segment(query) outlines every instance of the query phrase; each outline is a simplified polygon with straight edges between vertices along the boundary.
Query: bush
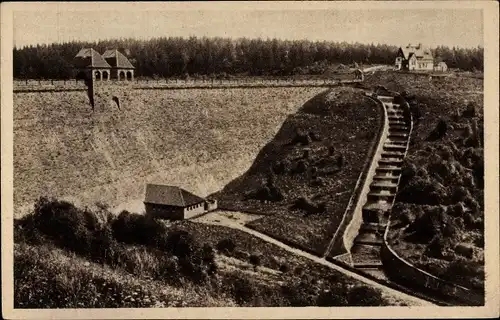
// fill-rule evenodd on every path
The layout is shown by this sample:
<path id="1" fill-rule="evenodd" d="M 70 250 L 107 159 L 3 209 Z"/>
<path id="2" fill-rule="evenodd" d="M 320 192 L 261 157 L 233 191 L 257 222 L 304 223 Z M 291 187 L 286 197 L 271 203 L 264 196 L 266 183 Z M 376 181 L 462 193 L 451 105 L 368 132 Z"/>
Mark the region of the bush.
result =
<path id="1" fill-rule="evenodd" d="M 476 108 L 474 104 L 473 103 L 469 103 L 466 107 L 464 111 L 462 113 L 462 117 L 469 118 L 471 118 L 475 116 L 476 114 Z"/>
<path id="2" fill-rule="evenodd" d="M 305 281 L 290 281 L 281 286 L 281 290 L 283 295 L 288 302 L 289 306 L 298 307 L 313 306 L 316 302 L 317 299 L 316 286 L 312 284 Z"/>
<path id="3" fill-rule="evenodd" d="M 380 306 L 387 305 L 381 294 L 379 290 L 376 290 L 372 288 L 364 286 L 355 286 L 354 288 L 350 289 L 347 296 L 347 300 L 349 305 L 365 306 Z"/>
<path id="4" fill-rule="evenodd" d="M 453 203 L 462 202 L 466 199 L 470 197 L 470 193 L 469 192 L 465 187 L 461 186 L 456 186 L 451 197 L 451 199 Z"/>
<path id="5" fill-rule="evenodd" d="M 312 139 L 308 133 L 305 133 L 300 130 L 301 129 L 296 129 L 294 138 L 292 140 L 290 143 L 292 145 L 298 144 L 303 145 L 309 145 L 312 141 Z"/>
<path id="6" fill-rule="evenodd" d="M 440 119 L 437 124 L 434 130 L 431 132 L 427 138 L 427 141 L 434 141 L 438 140 L 442 138 L 446 135 L 448 127 L 447 122 L 442 119 Z"/>
<path id="7" fill-rule="evenodd" d="M 261 264 L 261 260 L 260 256 L 253 254 L 249 256 L 249 262 L 253 265 L 255 269 Z"/>
<path id="8" fill-rule="evenodd" d="M 289 268 L 287 264 L 284 263 L 279 266 L 279 271 L 283 273 L 287 273 L 289 270 Z"/>
<path id="9" fill-rule="evenodd" d="M 69 202 L 41 197 L 36 201 L 34 211 L 31 217 L 26 218 L 25 222 L 33 225 L 27 227 L 37 229 L 42 233 L 52 239 L 59 246 L 80 253 L 85 254 L 90 251 L 94 231 L 98 228 L 98 220 L 92 212 L 79 209 Z"/>
<path id="10" fill-rule="evenodd" d="M 320 307 L 339 306 L 348 306 L 347 296 L 346 292 L 339 286 L 335 286 L 321 292 L 320 293 L 317 298 L 316 305 Z"/>
<path id="11" fill-rule="evenodd" d="M 117 218 L 112 223 L 113 234 L 117 240 L 125 243 L 155 246 L 159 246 L 163 235 L 167 233 L 167 228 L 158 221 L 148 216 L 127 212 L 129 211 L 122 211 Z"/>
<path id="12" fill-rule="evenodd" d="M 298 174 L 306 172 L 308 170 L 309 164 L 306 160 L 299 160 L 296 165 L 293 171 L 294 173 Z"/>
<path id="13" fill-rule="evenodd" d="M 436 182 L 438 181 L 433 181 L 427 177 L 420 177 L 417 172 L 417 176 L 410 180 L 408 184 L 403 186 L 398 193 L 397 197 L 399 202 L 405 202 L 419 204 L 437 205 L 446 203 L 448 199 L 447 190 L 440 184 Z"/>
<path id="14" fill-rule="evenodd" d="M 186 231 L 182 230 L 176 230 L 168 234 L 165 245 L 164 250 L 169 253 L 179 258 L 179 259 L 192 257 L 196 249 L 197 245 L 194 239 L 191 234 Z"/>
<path id="15" fill-rule="evenodd" d="M 291 209 L 296 209 L 306 211 L 307 214 L 311 214 L 322 213 L 326 211 L 326 204 L 324 203 L 316 204 L 307 198 L 303 197 L 299 197 L 295 202 Z"/>
<path id="16" fill-rule="evenodd" d="M 236 245 L 232 239 L 227 239 L 227 238 L 219 241 L 216 246 L 217 250 L 222 253 L 227 254 L 234 252 Z"/>
<path id="17" fill-rule="evenodd" d="M 344 164 L 344 156 L 341 154 L 340 153 L 337 157 L 336 162 L 337 167 L 341 170 Z"/>
<path id="18" fill-rule="evenodd" d="M 250 281 L 245 278 L 237 277 L 231 281 L 231 292 L 234 297 L 236 302 L 240 305 L 244 305 L 250 303 L 253 299 L 256 294 L 254 287 Z"/>

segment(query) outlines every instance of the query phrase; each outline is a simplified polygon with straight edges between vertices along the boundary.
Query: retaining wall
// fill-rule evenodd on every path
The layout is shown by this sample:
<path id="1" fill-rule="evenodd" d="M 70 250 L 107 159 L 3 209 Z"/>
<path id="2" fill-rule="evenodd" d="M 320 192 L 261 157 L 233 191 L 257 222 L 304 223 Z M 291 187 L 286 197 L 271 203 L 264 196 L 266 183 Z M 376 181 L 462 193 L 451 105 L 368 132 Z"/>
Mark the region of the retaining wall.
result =
<path id="1" fill-rule="evenodd" d="M 400 257 L 390 246 L 387 240 L 387 235 L 390 227 L 387 227 L 384 237 L 381 254 L 384 270 L 390 279 L 403 284 L 408 287 L 412 287 L 416 289 L 424 289 L 433 293 L 438 297 L 449 300 L 453 300 L 459 303 L 469 305 L 484 305 L 484 295 L 478 292 L 457 285 L 446 281 L 416 267 Z"/>
<path id="2" fill-rule="evenodd" d="M 355 205 L 350 223 L 347 226 L 343 235 L 343 242 L 345 248 L 349 253 L 353 245 L 354 240 L 358 234 L 362 223 L 363 223 L 362 212 L 363 205 L 366 203 L 368 194 L 370 190 L 370 184 L 371 184 L 382 153 L 384 144 L 387 138 L 389 129 L 387 111 L 384 105 L 380 100 L 372 98 L 379 104 L 383 111 L 383 118 L 382 129 L 378 141 L 377 147 L 369 157 L 372 160 L 364 178 L 363 185 L 356 200 Z"/>

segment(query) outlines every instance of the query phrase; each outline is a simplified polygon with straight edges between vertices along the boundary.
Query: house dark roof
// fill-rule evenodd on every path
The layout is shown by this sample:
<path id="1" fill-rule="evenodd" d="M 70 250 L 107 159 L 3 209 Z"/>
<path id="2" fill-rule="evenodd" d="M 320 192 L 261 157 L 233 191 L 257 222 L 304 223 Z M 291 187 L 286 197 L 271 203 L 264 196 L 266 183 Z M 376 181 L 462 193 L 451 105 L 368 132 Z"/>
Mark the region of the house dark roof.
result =
<path id="1" fill-rule="evenodd" d="M 126 56 L 121 53 L 116 49 L 112 49 L 114 50 L 106 50 L 104 54 L 103 53 L 103 58 L 113 67 L 128 69 L 133 69 L 135 68 L 131 63 Z"/>
<path id="2" fill-rule="evenodd" d="M 420 44 L 416 46 L 412 45 L 408 45 L 400 48 L 403 54 L 405 60 L 409 60 L 412 54 L 414 54 L 418 60 L 432 60 L 433 58 L 432 54 L 430 50 L 423 47 Z"/>
<path id="3" fill-rule="evenodd" d="M 175 186 L 148 184 L 146 187 L 145 203 L 167 205 L 173 206 L 184 207 L 199 203 L 204 201 L 204 199 L 193 194 L 179 187 Z"/>
<path id="4" fill-rule="evenodd" d="M 105 68 L 109 69 L 111 67 L 105 60 L 98 52 L 91 48 L 84 48 L 79 51 L 75 57 L 76 63 L 79 67 L 84 68 Z"/>

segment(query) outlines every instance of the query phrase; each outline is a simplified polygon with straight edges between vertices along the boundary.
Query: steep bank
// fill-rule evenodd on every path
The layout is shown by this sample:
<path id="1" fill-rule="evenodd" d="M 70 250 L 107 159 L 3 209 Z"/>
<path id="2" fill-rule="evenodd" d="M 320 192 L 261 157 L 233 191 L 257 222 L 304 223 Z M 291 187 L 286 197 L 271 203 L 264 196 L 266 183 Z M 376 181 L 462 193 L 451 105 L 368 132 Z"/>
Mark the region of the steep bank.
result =
<path id="1" fill-rule="evenodd" d="M 85 92 L 65 92 L 21 93 L 14 95 L 14 194 L 15 216 L 21 216 L 31 209 L 33 201 L 43 195 L 69 199 L 78 204 L 91 204 L 98 202 L 138 211 L 142 210 L 142 198 L 145 183 L 152 182 L 179 185 L 203 196 L 214 192 L 248 169 L 260 148 L 273 137 L 288 114 L 293 113 L 307 100 L 323 90 L 319 88 L 279 88 L 257 89 L 183 90 L 161 91 L 133 90 L 125 85 L 115 86 L 108 85 L 97 88 L 95 112 L 91 112 Z M 120 110 L 112 100 L 113 95 L 120 98 Z"/>
<path id="2" fill-rule="evenodd" d="M 381 116 L 375 103 L 362 95 L 362 90 L 344 87 L 340 87 L 324 92 L 310 100 L 294 114 L 289 116 L 277 134 L 260 152 L 252 166 L 245 174 L 231 182 L 217 195 L 221 207 L 229 209 L 255 212 L 269 216 L 251 222 L 249 226 L 259 231 L 318 254 L 323 254 L 329 241 L 337 229 L 353 191 L 354 187 L 363 167 L 370 145 L 374 140 L 381 121 Z"/>
<path id="3" fill-rule="evenodd" d="M 392 214 L 393 220 L 397 222 L 391 230 L 389 242 L 399 255 L 417 267 L 443 279 L 483 293 L 485 280 L 484 267 L 484 228 L 485 224 L 484 187 L 484 113 L 483 80 L 467 77 L 449 77 L 428 79 L 430 77 L 411 74 L 389 73 L 377 73 L 367 79 L 367 83 L 374 86 L 379 84 L 400 92 L 405 92 L 414 118 L 414 127 L 407 156 L 403 166 L 402 175 Z"/>

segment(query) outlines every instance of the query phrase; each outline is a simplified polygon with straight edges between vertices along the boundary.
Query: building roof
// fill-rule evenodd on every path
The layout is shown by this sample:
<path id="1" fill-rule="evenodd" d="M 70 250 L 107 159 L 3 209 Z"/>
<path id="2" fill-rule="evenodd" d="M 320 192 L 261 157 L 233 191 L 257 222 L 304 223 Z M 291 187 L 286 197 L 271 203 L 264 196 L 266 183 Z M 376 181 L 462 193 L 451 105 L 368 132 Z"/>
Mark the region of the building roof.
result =
<path id="1" fill-rule="evenodd" d="M 146 187 L 145 203 L 167 205 L 173 206 L 184 207 L 199 203 L 204 201 L 204 199 L 193 194 L 179 187 L 175 186 L 162 185 L 152 184 L 148 184 Z"/>
<path id="2" fill-rule="evenodd" d="M 421 44 L 415 45 L 408 44 L 407 46 L 401 47 L 400 48 L 403 54 L 405 60 L 409 60 L 412 55 L 415 55 L 418 60 L 432 60 L 433 58 L 432 54 L 430 50 L 422 46 Z"/>
<path id="3" fill-rule="evenodd" d="M 76 54 L 75 58 L 79 67 L 90 68 L 112 68 L 98 52 L 91 48 L 83 48 Z"/>
<path id="4" fill-rule="evenodd" d="M 103 53 L 103 58 L 113 67 L 129 69 L 131 69 L 135 68 L 128 59 L 128 58 L 116 49 L 111 49 L 113 50 L 106 50 L 104 54 Z"/>

